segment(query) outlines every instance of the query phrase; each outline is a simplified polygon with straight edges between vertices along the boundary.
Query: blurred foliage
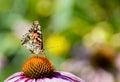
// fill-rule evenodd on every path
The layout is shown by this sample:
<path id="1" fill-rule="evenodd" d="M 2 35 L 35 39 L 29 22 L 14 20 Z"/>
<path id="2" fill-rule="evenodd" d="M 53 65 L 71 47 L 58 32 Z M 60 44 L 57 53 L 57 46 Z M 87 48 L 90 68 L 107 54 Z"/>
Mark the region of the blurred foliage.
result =
<path id="1" fill-rule="evenodd" d="M 31 56 L 32 56 L 28 50 L 21 45 L 21 36 L 31 27 L 26 27 L 31 25 L 33 21 L 38 20 L 42 26 L 45 49 L 45 54 L 52 60 L 55 65 L 56 69 L 60 69 L 60 67 L 61 63 L 65 61 L 65 60 L 74 56 L 74 54 L 72 54 L 72 50 L 75 45 L 79 45 L 84 44 L 88 46 L 92 46 L 96 43 L 103 43 L 113 47 L 114 48 L 118 51 L 120 50 L 120 38 L 119 40 L 120 32 L 120 1 L 118 0 L 0 0 L 0 55 L 4 56 L 3 59 L 5 62 L 0 65 L 0 82 L 2 82 L 5 78 L 14 73 L 21 70 L 23 63 Z M 1 60 L 0 60 L 1 63 L 3 61 Z"/>

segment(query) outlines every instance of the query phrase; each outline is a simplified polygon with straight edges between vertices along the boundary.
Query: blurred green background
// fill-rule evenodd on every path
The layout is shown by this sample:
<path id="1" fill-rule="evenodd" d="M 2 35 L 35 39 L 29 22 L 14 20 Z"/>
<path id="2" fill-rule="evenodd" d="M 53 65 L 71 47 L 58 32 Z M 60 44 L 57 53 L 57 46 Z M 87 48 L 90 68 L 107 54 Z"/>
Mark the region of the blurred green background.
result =
<path id="1" fill-rule="evenodd" d="M 3 82 L 3 80 L 12 74 L 16 72 L 21 71 L 22 67 L 22 66 L 26 60 L 32 56 L 33 56 L 26 48 L 21 45 L 21 41 L 22 35 L 24 35 L 31 26 L 33 22 L 33 21 L 37 20 L 39 21 L 42 28 L 43 34 L 45 53 L 50 60 L 54 63 L 56 70 L 61 70 L 61 65 L 69 59 L 74 59 L 78 57 L 82 58 L 83 56 L 81 52 L 79 52 L 78 46 L 79 46 L 83 45 L 89 49 L 95 44 L 104 44 L 114 48 L 115 51 L 118 52 L 120 51 L 120 1 L 118 0 L 0 0 L 0 82 Z M 83 49 L 82 53 L 86 52 Z M 79 56 L 75 55 L 78 52 Z M 114 73 L 112 72 L 112 73 L 114 77 Z M 113 81 L 116 82 L 118 81 Z"/>

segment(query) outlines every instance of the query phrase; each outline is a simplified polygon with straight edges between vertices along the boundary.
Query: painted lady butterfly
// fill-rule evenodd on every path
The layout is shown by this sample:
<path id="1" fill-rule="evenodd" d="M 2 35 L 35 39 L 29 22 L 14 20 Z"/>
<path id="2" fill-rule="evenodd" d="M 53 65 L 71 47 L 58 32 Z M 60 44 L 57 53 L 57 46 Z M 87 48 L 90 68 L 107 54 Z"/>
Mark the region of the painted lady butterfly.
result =
<path id="1" fill-rule="evenodd" d="M 43 46 L 43 42 L 42 35 L 41 26 L 40 26 L 38 21 L 34 21 L 32 27 L 29 31 L 29 32 L 24 35 L 23 34 L 22 45 L 28 48 L 32 54 L 40 54 L 44 51 Z"/>

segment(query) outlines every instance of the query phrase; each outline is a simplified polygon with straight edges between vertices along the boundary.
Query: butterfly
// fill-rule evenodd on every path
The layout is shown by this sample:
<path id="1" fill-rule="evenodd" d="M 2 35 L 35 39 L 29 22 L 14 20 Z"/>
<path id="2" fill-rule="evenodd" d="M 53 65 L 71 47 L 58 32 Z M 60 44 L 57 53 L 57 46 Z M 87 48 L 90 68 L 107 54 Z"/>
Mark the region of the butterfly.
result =
<path id="1" fill-rule="evenodd" d="M 24 36 L 23 34 L 22 42 L 21 40 L 22 45 L 26 47 L 28 49 L 29 49 L 32 54 L 41 54 L 44 50 L 43 45 L 43 41 L 41 27 L 38 21 L 34 21 L 32 26 L 33 27 L 29 29 L 28 34 L 27 32 Z"/>

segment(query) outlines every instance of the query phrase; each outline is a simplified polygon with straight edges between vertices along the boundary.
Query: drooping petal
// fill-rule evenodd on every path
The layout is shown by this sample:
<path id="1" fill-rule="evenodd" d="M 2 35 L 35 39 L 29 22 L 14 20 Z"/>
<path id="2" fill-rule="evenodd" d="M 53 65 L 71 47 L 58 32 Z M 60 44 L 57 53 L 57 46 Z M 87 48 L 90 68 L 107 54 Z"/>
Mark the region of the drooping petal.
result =
<path id="1" fill-rule="evenodd" d="M 54 78 L 48 78 L 38 79 L 37 82 L 71 82 L 71 81 L 60 78 L 52 77 Z"/>
<path id="2" fill-rule="evenodd" d="M 46 82 L 69 82 L 71 81 L 60 78 L 55 78 L 55 77 L 51 79 L 45 79 Z"/>
<path id="3" fill-rule="evenodd" d="M 78 77 L 70 73 L 66 72 L 55 72 L 55 75 L 53 77 L 49 78 L 45 78 L 37 79 L 37 82 L 86 82 L 84 81 Z"/>
<path id="4" fill-rule="evenodd" d="M 4 82 L 35 82 L 35 80 L 34 79 L 26 78 L 23 74 L 23 72 L 18 72 L 14 74 L 7 78 Z"/>
<path id="5" fill-rule="evenodd" d="M 66 79 L 71 80 L 71 82 L 85 82 L 85 81 L 74 75 L 70 73 L 66 72 L 59 72 L 61 76 L 59 77 Z"/>

